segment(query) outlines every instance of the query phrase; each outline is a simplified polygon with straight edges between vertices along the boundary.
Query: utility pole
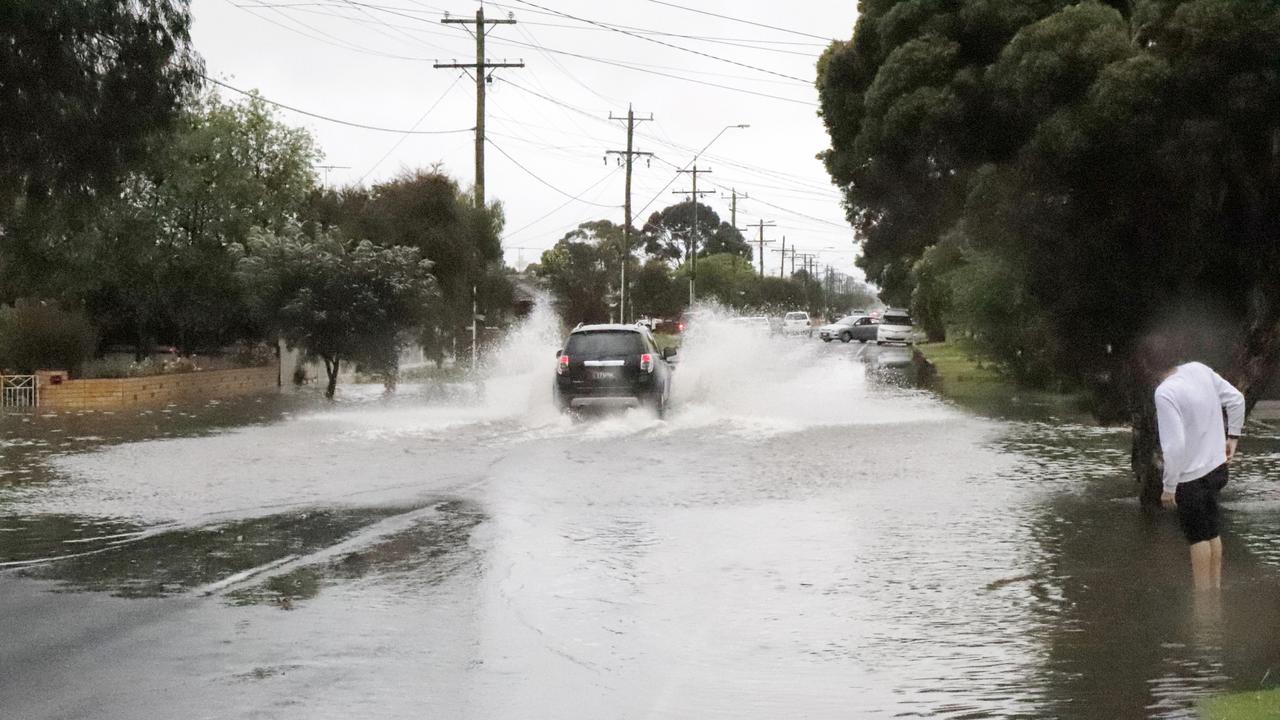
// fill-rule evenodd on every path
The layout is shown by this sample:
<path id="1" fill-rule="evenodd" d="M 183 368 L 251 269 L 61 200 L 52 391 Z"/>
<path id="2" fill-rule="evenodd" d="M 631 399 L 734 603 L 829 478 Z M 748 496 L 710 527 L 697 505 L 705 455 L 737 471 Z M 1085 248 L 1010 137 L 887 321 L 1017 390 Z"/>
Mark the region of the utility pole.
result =
<path id="1" fill-rule="evenodd" d="M 483 5 L 476 13 L 474 21 L 470 19 L 445 17 L 440 21 L 444 24 L 454 24 L 464 26 L 476 39 L 476 59 L 474 63 L 435 63 L 433 67 L 437 69 L 461 69 L 474 72 L 476 87 L 475 166 L 475 205 L 482 210 L 485 206 L 485 172 L 484 168 L 486 83 L 492 81 L 488 70 L 502 68 L 525 68 L 523 61 L 515 63 L 488 61 L 485 56 L 485 38 L 492 25 L 516 25 L 516 20 L 509 14 L 507 19 L 485 19 Z M 467 26 L 474 23 L 474 31 Z"/>
<path id="2" fill-rule="evenodd" d="M 770 252 L 779 253 L 780 255 L 779 278 L 785 278 L 785 265 L 787 253 L 786 236 L 784 235 L 781 241 L 781 250 L 773 250 Z"/>
<path id="3" fill-rule="evenodd" d="M 800 257 L 802 262 L 802 268 L 806 273 L 806 284 L 812 277 L 811 263 L 817 256 L 816 254 L 808 253 L 798 253 L 798 257 Z"/>
<path id="4" fill-rule="evenodd" d="M 703 195 L 714 194 L 714 191 L 697 191 L 698 175 L 702 173 L 711 173 L 712 169 L 699 169 L 695 162 L 692 170 L 679 170 L 678 173 L 689 173 L 692 177 L 692 191 L 673 191 L 673 194 L 684 195 L 690 195 L 693 202 L 693 226 L 692 235 L 688 243 L 690 259 L 689 302 L 691 306 L 696 299 L 697 247 L 697 243 L 699 234 L 698 213 L 699 198 Z"/>
<path id="5" fill-rule="evenodd" d="M 616 117 L 610 112 L 609 120 L 627 120 L 627 143 L 625 151 L 609 150 L 605 154 L 617 154 L 625 157 L 625 190 L 623 244 L 623 252 L 621 258 L 621 273 L 619 291 L 619 321 L 625 323 L 626 312 L 626 268 L 632 248 L 631 232 L 633 223 L 631 202 L 633 159 L 637 156 L 653 156 L 652 152 L 640 152 L 633 149 L 634 128 L 637 122 L 650 121 L 654 119 L 652 113 L 646 118 L 636 118 L 632 107 L 629 105 L 626 118 Z"/>
<path id="6" fill-rule="evenodd" d="M 745 194 L 738 194 L 735 187 L 733 188 L 729 197 L 731 200 L 731 226 L 737 227 L 736 221 L 737 205 L 738 198 L 745 199 L 749 199 L 749 195 Z M 720 198 L 725 199 L 723 195 Z"/>
<path id="7" fill-rule="evenodd" d="M 795 263 L 797 255 L 797 251 L 793 244 L 793 246 L 790 252 L 791 255 L 790 260 L 790 272 L 791 276 L 794 276 L 796 271 L 795 267 Z"/>
<path id="8" fill-rule="evenodd" d="M 764 246 L 767 244 L 773 244 L 774 240 L 765 241 L 764 236 L 764 229 L 767 227 L 773 227 L 777 224 L 772 221 L 767 222 L 762 219 L 755 225 L 758 230 L 758 240 L 756 242 L 759 247 L 759 261 L 760 277 L 764 278 L 764 263 L 765 255 Z M 744 229 L 751 229 L 749 227 Z"/>

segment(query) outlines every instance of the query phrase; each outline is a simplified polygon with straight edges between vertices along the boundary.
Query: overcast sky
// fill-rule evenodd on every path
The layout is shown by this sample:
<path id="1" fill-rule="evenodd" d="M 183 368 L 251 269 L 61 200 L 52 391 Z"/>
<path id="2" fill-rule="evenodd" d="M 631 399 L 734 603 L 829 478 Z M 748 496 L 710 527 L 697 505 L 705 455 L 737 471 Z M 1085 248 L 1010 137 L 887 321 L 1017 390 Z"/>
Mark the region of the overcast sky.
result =
<path id="1" fill-rule="evenodd" d="M 625 123 L 608 121 L 633 104 L 639 116 L 656 118 L 637 127 L 636 149 L 656 153 L 649 166 L 639 162 L 632 183 L 637 227 L 654 211 L 681 199 L 671 191 L 689 189 L 688 174 L 671 181 L 725 125 L 751 124 L 725 132 L 698 161 L 713 172 L 699 177 L 699 188 L 719 191 L 703 199 L 729 220 L 729 188 L 751 196 L 738 203 L 739 227 L 763 220 L 776 223 L 764 236 L 810 252 L 822 250 L 822 261 L 856 276 L 852 236 L 837 194 L 816 155 L 829 145 L 817 112 L 813 65 L 828 38 L 848 38 L 856 15 L 856 0 L 807 0 L 802 4 L 760 0 L 506 0 L 484 3 L 487 17 L 515 17 L 517 24 L 495 26 L 488 36 L 488 59 L 525 62 L 526 68 L 496 70 L 488 95 L 487 195 L 505 203 L 507 260 L 513 264 L 531 262 L 579 222 L 602 218 L 623 221 L 624 173 L 603 151 L 625 148 Z M 333 169 L 320 171 L 330 184 L 371 183 L 438 162 L 466 187 L 474 178 L 475 84 L 459 70 L 433 69 L 433 62 L 474 62 L 474 38 L 458 26 L 439 23 L 444 14 L 474 18 L 478 2 L 455 0 L 193 0 L 193 39 L 211 77 L 304 111 L 390 130 L 467 131 L 410 135 L 349 127 L 281 109 L 281 116 L 312 131 Z M 778 273 L 778 255 L 768 252 L 768 271 Z M 757 25 L 695 12 L 720 14 Z"/>

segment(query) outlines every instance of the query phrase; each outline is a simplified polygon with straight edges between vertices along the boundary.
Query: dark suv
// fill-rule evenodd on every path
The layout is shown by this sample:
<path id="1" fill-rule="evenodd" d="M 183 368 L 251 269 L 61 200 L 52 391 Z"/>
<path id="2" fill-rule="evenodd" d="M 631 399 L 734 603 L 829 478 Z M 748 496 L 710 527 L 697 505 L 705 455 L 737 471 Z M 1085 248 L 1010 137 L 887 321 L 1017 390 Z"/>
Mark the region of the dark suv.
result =
<path id="1" fill-rule="evenodd" d="M 672 368 L 668 362 L 676 353 L 672 347 L 659 351 L 653 337 L 645 327 L 630 325 L 587 325 L 576 328 L 568 337 L 563 350 L 558 351 L 554 395 L 557 406 L 562 410 L 600 406 L 653 407 L 661 417 L 665 412 L 670 394 Z"/>

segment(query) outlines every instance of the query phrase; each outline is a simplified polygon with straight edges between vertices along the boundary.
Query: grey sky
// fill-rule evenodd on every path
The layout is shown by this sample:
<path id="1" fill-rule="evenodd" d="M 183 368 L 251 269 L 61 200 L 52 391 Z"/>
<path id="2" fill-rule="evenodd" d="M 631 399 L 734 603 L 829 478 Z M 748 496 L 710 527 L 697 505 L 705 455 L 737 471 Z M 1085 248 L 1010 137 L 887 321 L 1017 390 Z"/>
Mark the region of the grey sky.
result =
<path id="1" fill-rule="evenodd" d="M 657 121 L 639 126 L 636 148 L 657 154 L 650 166 L 637 165 L 633 193 L 637 226 L 652 212 L 680 199 L 670 191 L 689 188 L 687 174 L 662 190 L 682 166 L 726 125 L 748 123 L 752 128 L 727 130 L 698 163 L 714 170 L 700 179 L 700 189 L 737 189 L 752 196 L 738 203 L 739 227 L 762 219 L 778 223 L 765 234 L 810 252 L 830 247 L 821 260 L 854 275 L 852 237 L 836 193 L 816 156 L 829 141 L 816 112 L 813 65 L 824 43 L 812 37 L 712 17 L 646 0 L 607 2 L 584 0 L 507 0 L 484 3 L 489 17 L 513 14 L 519 24 L 497 26 L 488 37 L 489 59 L 524 60 L 526 69 L 497 70 L 489 94 L 488 134 L 492 142 L 547 184 L 539 182 L 494 148 L 487 149 L 487 196 L 505 203 L 507 260 L 529 262 L 581 221 L 602 218 L 622 222 L 623 173 L 603 151 L 625 147 L 624 123 L 607 121 L 609 114 L 625 114 L 629 101 L 643 117 L 652 111 Z M 211 76 L 296 108 L 354 122 L 394 129 L 455 130 L 474 126 L 474 82 L 454 70 L 432 69 L 433 60 L 473 62 L 475 41 L 464 30 L 438 22 L 444 14 L 473 17 L 478 3 L 463 0 L 193 0 L 194 40 Z M 385 180 L 406 169 L 439 163 L 466 186 L 474 179 L 472 134 L 407 135 L 356 129 L 281 110 L 282 117 L 314 131 L 329 164 L 351 167 L 326 171 L 331 184 Z M 715 0 L 672 0 L 673 4 L 823 37 L 848 37 L 857 13 L 855 0 L 809 0 L 804 3 Z M 627 28 L 648 40 L 560 16 L 556 12 Z M 728 220 L 729 200 L 710 195 L 703 199 Z M 658 44 L 662 42 L 742 64 L 737 65 Z M 776 274 L 778 256 L 769 252 L 767 269 Z M 645 66 L 646 73 L 608 63 Z M 648 30 L 694 37 L 649 35 Z"/>

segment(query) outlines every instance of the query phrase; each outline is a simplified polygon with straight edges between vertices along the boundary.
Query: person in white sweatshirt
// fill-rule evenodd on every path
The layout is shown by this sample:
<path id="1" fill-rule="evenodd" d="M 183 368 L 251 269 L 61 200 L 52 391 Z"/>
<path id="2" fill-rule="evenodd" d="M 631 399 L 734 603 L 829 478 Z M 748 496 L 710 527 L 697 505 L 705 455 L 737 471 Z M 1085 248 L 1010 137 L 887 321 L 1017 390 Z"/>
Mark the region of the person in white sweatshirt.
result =
<path id="1" fill-rule="evenodd" d="M 1219 588 L 1221 583 L 1222 552 L 1218 495 L 1227 482 L 1229 464 L 1235 454 L 1245 417 L 1245 399 L 1239 391 L 1210 368 L 1199 362 L 1178 363 L 1165 340 L 1155 339 L 1144 343 L 1144 365 L 1158 383 L 1154 395 L 1160 441 L 1164 461 L 1162 503 L 1168 508 L 1176 508 L 1183 532 L 1189 544 L 1194 586 L 1199 590 Z"/>

